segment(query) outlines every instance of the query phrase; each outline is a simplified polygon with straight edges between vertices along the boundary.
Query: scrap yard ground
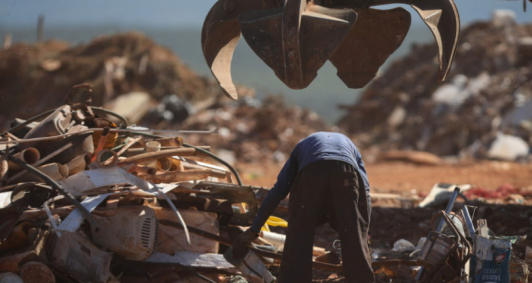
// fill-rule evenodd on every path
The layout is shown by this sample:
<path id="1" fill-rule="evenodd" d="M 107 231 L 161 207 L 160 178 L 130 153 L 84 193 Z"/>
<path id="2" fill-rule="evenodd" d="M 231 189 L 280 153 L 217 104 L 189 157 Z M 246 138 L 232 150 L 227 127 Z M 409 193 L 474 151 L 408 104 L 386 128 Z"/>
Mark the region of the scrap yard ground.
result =
<path id="1" fill-rule="evenodd" d="M 493 190 L 502 185 L 509 184 L 521 188 L 532 188 L 532 164 L 483 160 L 431 166 L 413 164 L 406 162 L 378 162 L 366 164 L 369 179 L 374 192 L 389 192 L 410 193 L 413 189 L 418 193 L 428 193 L 436 182 L 444 182 L 458 184 L 470 184 L 474 186 Z M 238 166 L 245 182 L 249 184 L 268 187 L 274 184 L 278 173 L 283 164 L 269 163 L 253 163 L 239 164 Z"/>

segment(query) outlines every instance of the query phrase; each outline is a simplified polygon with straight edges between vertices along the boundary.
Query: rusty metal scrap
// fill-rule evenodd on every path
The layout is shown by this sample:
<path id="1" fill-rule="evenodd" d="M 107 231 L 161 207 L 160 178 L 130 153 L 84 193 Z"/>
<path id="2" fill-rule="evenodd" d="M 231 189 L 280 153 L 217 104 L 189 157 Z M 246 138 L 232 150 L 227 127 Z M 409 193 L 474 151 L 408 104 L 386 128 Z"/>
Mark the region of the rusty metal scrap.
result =
<path id="1" fill-rule="evenodd" d="M 34 270 L 42 271 L 44 281 L 73 280 L 84 282 L 106 282 L 113 277 L 110 261 L 116 257 L 146 265 L 144 261 L 156 252 L 200 252 L 193 244 L 201 244 L 210 247 L 209 252 L 218 252 L 219 244 L 209 239 L 190 237 L 187 226 L 208 228 L 207 232 L 219 234 L 220 225 L 236 224 L 249 225 L 258 207 L 253 188 L 233 184 L 232 172 L 239 179 L 234 168 L 224 168 L 227 164 L 209 152 L 210 146 L 194 146 L 184 143 L 182 137 L 168 137 L 153 135 L 155 131 L 128 129 L 117 129 L 115 124 L 82 106 L 66 105 L 30 120 L 26 125 L 30 129 L 21 136 L 6 132 L 0 142 L 4 146 L 1 155 L 2 183 L 0 187 L 2 202 L 0 213 L 3 220 L 0 243 L 0 271 L 14 273 L 29 281 L 35 281 Z M 159 228 L 159 221 L 178 221 L 185 229 L 185 233 Z M 160 231 L 166 233 L 165 248 L 157 251 Z M 247 212 L 235 210 L 232 206 L 245 203 Z M 197 216 L 209 214 L 208 223 L 198 221 Z M 213 205 L 196 206 L 192 203 L 203 200 Z M 85 118 L 79 120 L 80 108 Z M 118 269 L 127 270 L 125 262 Z M 152 144 L 156 144 L 156 148 L 147 148 Z M 174 234 L 172 241 L 167 237 Z"/>
<path id="2" fill-rule="evenodd" d="M 438 80 L 444 80 L 451 66 L 459 37 L 460 20 L 457 8 L 452 0 L 423 1 L 419 0 L 368 0 L 364 1 L 346 0 L 272 0 L 258 1 L 236 0 L 220 0 L 212 7 L 205 20 L 202 32 L 202 49 L 207 63 L 225 94 L 235 100 L 238 95 L 231 76 L 231 64 L 233 53 L 241 35 L 256 54 L 260 58 L 271 68 L 279 79 L 292 89 L 304 89 L 317 77 L 317 72 L 329 59 L 338 70 L 337 74 L 349 88 L 361 88 L 374 78 L 378 69 L 384 62 L 402 43 L 409 29 L 411 20 L 409 13 L 402 8 L 387 10 L 370 9 L 370 7 L 392 4 L 404 4 L 411 5 L 430 29 L 439 47 L 438 58 L 440 62 Z"/>
<path id="3" fill-rule="evenodd" d="M 179 278 L 185 273 L 199 275 L 197 269 L 211 273 L 206 278 L 215 278 L 220 272 L 234 274 L 240 270 L 248 282 L 263 282 L 254 275 L 224 259 L 222 253 L 242 231 L 242 226 L 250 226 L 258 211 L 260 201 L 269 190 L 242 184 L 235 169 L 210 152 L 210 145 L 194 146 L 186 143 L 183 138 L 154 135 L 156 130 L 136 130 L 125 123 L 120 130 L 109 118 L 84 109 L 85 119 L 76 119 L 79 109 L 66 105 L 29 120 L 27 132 L 9 131 L 0 136 L 0 174 L 0 272 L 22 278 L 28 282 L 59 282 L 66 281 L 89 282 L 155 282 Z M 449 220 L 448 213 L 442 213 L 443 220 L 450 228 L 438 230 L 453 243 L 451 251 L 442 255 L 442 260 L 433 265 L 426 265 L 416 253 L 385 252 L 375 251 L 376 260 L 372 264 L 379 282 L 411 282 L 423 264 L 427 269 L 421 280 L 427 282 L 456 280 L 472 252 L 473 235 L 462 235 L 463 231 L 473 231 L 455 226 L 458 221 Z M 253 254 L 267 260 L 258 262 L 263 270 L 277 265 L 282 256 L 283 237 L 272 238 L 263 233 L 252 248 Z M 313 268 L 332 272 L 341 271 L 341 243 L 333 246 L 333 252 L 319 247 L 314 248 Z M 382 54 L 357 63 L 366 66 L 385 60 L 386 52 L 391 52 L 392 47 L 382 49 Z M 409 16 L 399 9 L 386 11 L 376 17 L 384 16 L 401 18 Z M 372 10 L 358 12 L 358 20 L 372 23 L 371 17 L 365 18 Z M 51 127 L 50 120 L 69 126 L 63 129 Z M 355 27 L 348 31 L 363 37 L 366 32 Z M 403 229 L 388 223 L 386 232 Z M 372 239 L 379 239 L 378 231 L 372 234 Z M 356 72 L 346 64 L 346 72 Z M 384 215 L 377 220 L 394 219 Z M 384 211 L 375 209 L 377 216 Z M 417 224 L 417 219 L 400 223 L 411 222 Z M 529 246 L 523 245 L 524 254 Z M 310 74 L 302 72 L 302 78 Z M 357 84 L 364 81 L 348 81 Z M 35 277 L 36 271 L 43 276 Z M 527 267 L 522 263 L 518 268 Z"/>

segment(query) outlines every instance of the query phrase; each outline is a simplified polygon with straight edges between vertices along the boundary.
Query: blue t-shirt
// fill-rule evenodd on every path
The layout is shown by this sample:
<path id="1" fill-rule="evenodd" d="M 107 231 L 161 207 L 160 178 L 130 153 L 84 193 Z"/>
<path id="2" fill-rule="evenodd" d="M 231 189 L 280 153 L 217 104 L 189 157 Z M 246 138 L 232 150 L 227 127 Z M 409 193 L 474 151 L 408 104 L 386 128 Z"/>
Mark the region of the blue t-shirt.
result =
<path id="1" fill-rule="evenodd" d="M 360 153 L 350 139 L 343 134 L 330 132 L 317 132 L 300 141 L 291 154 L 278 176 L 276 184 L 269 192 L 263 201 L 251 228 L 255 232 L 259 232 L 261 228 L 282 199 L 287 196 L 296 177 L 297 173 L 313 162 L 324 160 L 335 160 L 344 162 L 353 166 L 361 176 L 368 196 L 370 188 L 366 171 Z"/>

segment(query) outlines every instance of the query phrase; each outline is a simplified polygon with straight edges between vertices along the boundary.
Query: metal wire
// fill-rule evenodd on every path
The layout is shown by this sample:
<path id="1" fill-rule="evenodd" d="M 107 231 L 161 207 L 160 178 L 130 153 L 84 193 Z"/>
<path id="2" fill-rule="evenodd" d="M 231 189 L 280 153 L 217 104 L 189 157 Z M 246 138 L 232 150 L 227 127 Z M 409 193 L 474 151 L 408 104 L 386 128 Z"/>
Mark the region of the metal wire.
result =
<path id="1" fill-rule="evenodd" d="M 125 129 L 129 126 L 129 124 L 126 118 L 123 116 L 113 111 L 108 110 L 103 108 L 90 106 L 91 109 L 95 112 L 100 112 L 102 113 L 111 115 L 122 121 L 120 128 Z"/>

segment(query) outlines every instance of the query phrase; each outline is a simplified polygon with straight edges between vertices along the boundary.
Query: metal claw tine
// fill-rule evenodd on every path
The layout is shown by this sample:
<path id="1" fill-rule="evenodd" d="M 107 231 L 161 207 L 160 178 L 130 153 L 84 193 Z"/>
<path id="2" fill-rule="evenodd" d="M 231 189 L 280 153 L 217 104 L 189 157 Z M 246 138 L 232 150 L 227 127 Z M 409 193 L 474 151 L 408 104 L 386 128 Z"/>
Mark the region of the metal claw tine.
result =
<path id="1" fill-rule="evenodd" d="M 317 72 L 330 57 L 343 41 L 355 23 L 357 16 L 353 9 L 333 9 L 320 6 L 306 0 L 287 0 L 283 8 L 264 11 L 249 11 L 241 14 L 239 18 L 241 31 L 247 43 L 252 49 L 275 73 L 277 77 L 292 89 L 301 89 L 307 87 L 317 75 Z"/>
<path id="2" fill-rule="evenodd" d="M 231 76 L 231 65 L 233 54 L 241 34 L 237 18 L 240 13 L 250 10 L 272 9 L 278 6 L 277 0 L 220 0 L 212 7 L 205 20 L 202 30 L 202 48 L 206 62 L 226 95 L 233 99 L 237 99 L 238 95 Z"/>
<path id="3" fill-rule="evenodd" d="M 397 8 L 389 10 L 363 9 L 357 10 L 358 16 L 356 23 L 348 35 L 339 47 L 330 58 L 331 63 L 337 68 L 337 76 L 350 88 L 362 88 L 374 78 L 379 68 L 387 59 L 402 43 L 408 32 L 411 22 L 411 17 L 409 12 L 402 8 Z"/>

